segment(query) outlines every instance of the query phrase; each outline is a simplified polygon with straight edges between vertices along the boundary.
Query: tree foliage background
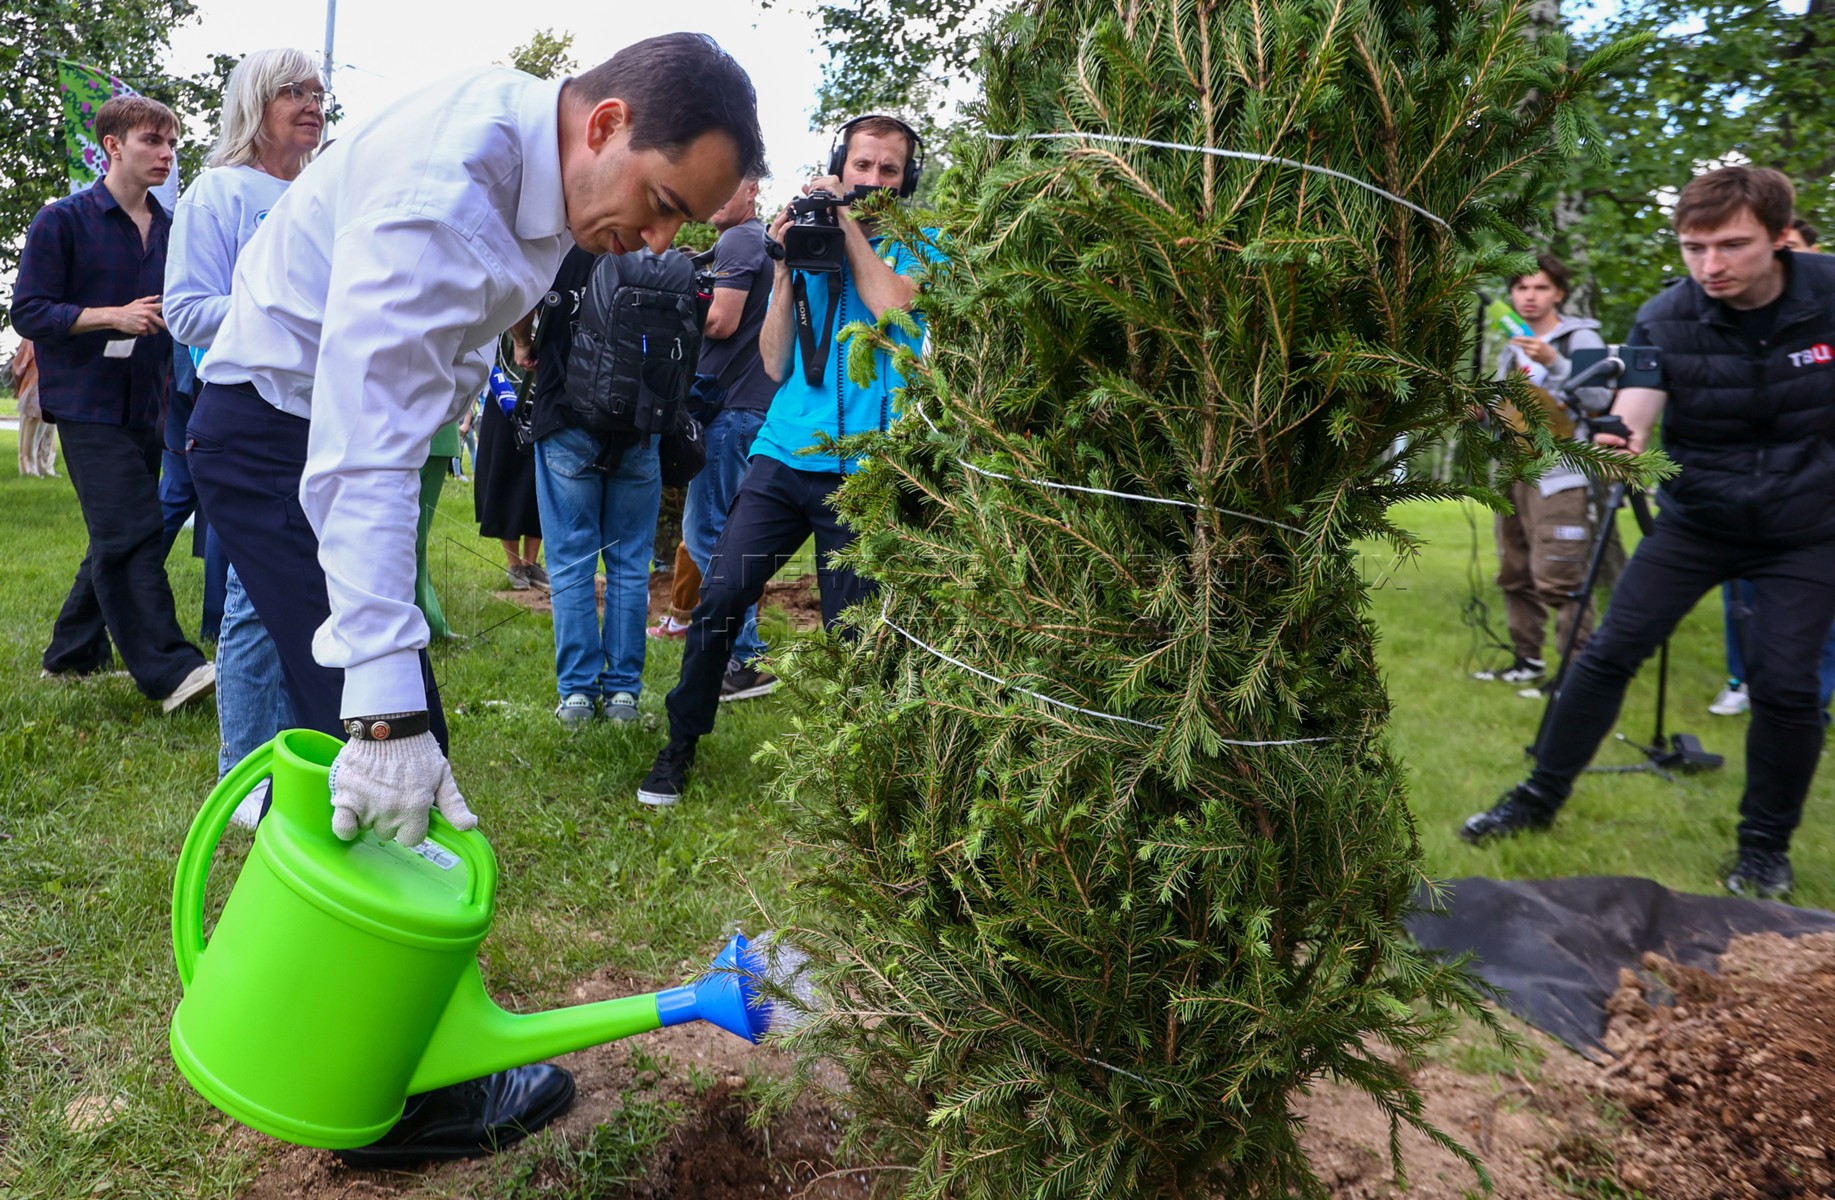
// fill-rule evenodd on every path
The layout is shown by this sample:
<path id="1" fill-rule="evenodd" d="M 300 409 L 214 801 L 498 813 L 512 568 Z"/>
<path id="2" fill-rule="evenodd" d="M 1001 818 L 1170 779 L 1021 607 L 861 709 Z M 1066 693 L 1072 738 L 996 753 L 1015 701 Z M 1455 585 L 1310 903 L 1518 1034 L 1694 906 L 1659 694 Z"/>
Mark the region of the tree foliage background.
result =
<path id="1" fill-rule="evenodd" d="M 529 41 L 514 48 L 511 52 L 506 64 L 540 79 L 551 79 L 574 72 L 579 66 L 570 53 L 575 36 L 570 30 L 556 34 L 552 27 L 535 30 Z"/>
<path id="2" fill-rule="evenodd" d="M 1605 19 L 1576 38 L 1577 54 L 1637 32 L 1651 37 L 1647 48 L 1610 71 L 1583 105 L 1604 144 L 1603 161 L 1583 161 L 1559 189 L 1573 207 L 1557 220 L 1553 241 L 1557 253 L 1585 264 L 1590 294 L 1582 298 L 1604 322 L 1608 337 L 1625 336 L 1637 307 L 1683 269 L 1664 205 L 1694 174 L 1711 165 L 1742 160 L 1782 170 L 1798 185 L 1799 213 L 1826 230 L 1835 219 L 1835 6 L 1827 0 L 1753 2 L 1749 0 L 1627 0 L 1601 9 Z M 1584 12 L 1570 5 L 1569 18 Z"/>
<path id="3" fill-rule="evenodd" d="M 1573 67 L 1556 40 L 1525 38 L 1526 7 L 1515 0 L 1029 0 L 1001 21 L 979 52 L 983 96 L 957 139 L 927 234 L 907 213 L 886 216 L 910 247 L 940 257 L 924 296 L 929 356 L 899 352 L 904 418 L 886 435 L 850 439 L 871 464 L 841 489 L 838 505 L 859 538 L 846 557 L 883 589 L 852 616 L 859 638 L 800 645 L 785 668 L 797 724 L 773 746 L 799 880 L 786 918 L 821 1001 L 792 1041 L 802 1082 L 853 1114 L 845 1146 L 878 1165 L 886 1191 L 921 1198 L 1281 1196 L 1322 1191 L 1298 1146 L 1291 1096 L 1326 1074 L 1361 1087 L 1401 1125 L 1426 1129 L 1409 1066 L 1455 1011 L 1483 1013 L 1465 975 L 1409 943 L 1399 923 L 1422 879 L 1403 775 L 1383 739 L 1388 708 L 1355 550 L 1361 538 L 1413 543 L 1387 516 L 1396 501 L 1486 491 L 1490 468 L 1519 475 L 1552 439 L 1470 436 L 1467 487 L 1397 477 L 1394 453 L 1526 395 L 1520 381 L 1474 381 L 1465 366 L 1471 288 L 1518 262 L 1493 250 L 1521 229 L 1581 138 L 1569 106 L 1614 54 Z M 1139 137 L 1281 157 L 1346 173 L 1396 197 L 1285 165 L 1103 141 Z M 847 341 L 849 371 L 866 376 L 891 342 L 857 325 Z"/>
<path id="4" fill-rule="evenodd" d="M 182 178 L 188 182 L 200 172 L 214 132 L 224 83 L 240 55 L 213 54 L 211 70 L 188 77 L 169 76 L 163 66 L 172 30 L 196 18 L 198 8 L 189 0 L 111 0 L 107 3 L 74 3 L 69 0 L 7 0 L 0 30 L 0 160 L 0 278 L 11 280 L 29 223 L 44 204 L 68 193 L 66 151 L 60 119 L 56 58 L 72 59 L 118 77 L 140 92 L 168 104 L 186 125 L 178 157 Z M 0 299 L 0 323 L 10 302 L 10 295 Z"/>
<path id="5" fill-rule="evenodd" d="M 1782 170 L 1798 184 L 1801 214 L 1835 235 L 1835 70 L 1835 5 L 1829 0 L 1607 0 L 1558 3 L 1532 3 L 1526 32 L 1567 39 L 1562 50 L 1575 65 L 1595 50 L 1637 34 L 1649 38 L 1648 47 L 1611 70 L 1575 108 L 1598 154 L 1578 158 L 1567 175 L 1542 179 L 1529 220 L 1510 239 L 1518 247 L 1549 245 L 1576 267 L 1579 285 L 1571 306 L 1601 317 L 1609 337 L 1623 337 L 1637 307 L 1682 270 L 1664 205 L 1695 172 L 1733 157 Z M 816 5 L 821 37 L 831 52 L 813 121 L 826 127 L 860 111 L 888 109 L 916 114 L 940 132 L 948 122 L 941 103 L 952 81 L 966 79 L 974 68 L 977 29 L 1002 5 L 990 0 L 846 0 Z"/>

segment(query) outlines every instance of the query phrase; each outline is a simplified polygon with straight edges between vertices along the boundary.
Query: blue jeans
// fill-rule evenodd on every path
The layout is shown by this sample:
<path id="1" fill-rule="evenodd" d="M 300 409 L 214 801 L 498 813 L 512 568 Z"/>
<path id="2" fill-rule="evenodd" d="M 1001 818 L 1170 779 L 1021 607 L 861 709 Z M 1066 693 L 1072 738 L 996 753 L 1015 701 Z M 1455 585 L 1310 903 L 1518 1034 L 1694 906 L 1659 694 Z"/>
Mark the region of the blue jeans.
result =
<path id="1" fill-rule="evenodd" d="M 1744 682 L 1746 677 L 1742 641 L 1745 635 L 1746 620 L 1754 602 L 1755 589 L 1750 581 L 1736 580 L 1722 584 L 1727 667 L 1729 679 Z M 1831 699 L 1835 697 L 1835 626 L 1822 647 L 1819 669 L 1820 702 L 1825 725 L 1830 722 Z"/>
<path id="2" fill-rule="evenodd" d="M 217 703 L 220 733 L 219 778 L 226 774 L 249 753 L 294 723 L 286 694 L 278 649 L 262 624 L 233 567 L 228 571 L 226 596 L 216 659 Z"/>
<path id="3" fill-rule="evenodd" d="M 159 494 L 162 511 L 164 547 L 168 555 L 187 518 L 197 512 L 195 489 L 184 453 L 167 448 L 163 451 Z M 213 641 L 218 638 L 225 605 L 225 577 L 230 563 L 221 543 L 206 527 L 203 531 L 204 589 L 200 634 L 204 640 Z M 198 513 L 198 523 L 203 524 L 202 516 Z"/>
<path id="4" fill-rule="evenodd" d="M 685 500 L 682 521 L 684 546 L 705 580 L 709 571 L 709 558 L 725 524 L 746 469 L 751 446 L 767 414 L 754 410 L 723 410 L 705 427 L 706 467 L 690 482 Z M 764 653 L 766 648 L 758 636 L 755 604 L 746 609 L 743 626 L 734 645 L 733 656 L 743 664 Z"/>
<path id="5" fill-rule="evenodd" d="M 618 692 L 640 693 L 646 641 L 650 566 L 662 489 L 656 444 L 626 449 L 615 472 L 607 476 L 592 468 L 601 448 L 599 440 L 579 429 L 563 428 L 536 443 L 536 489 L 552 590 L 559 695 L 609 696 Z M 595 604 L 593 579 L 599 559 L 603 558 L 607 583 L 603 626 Z"/>

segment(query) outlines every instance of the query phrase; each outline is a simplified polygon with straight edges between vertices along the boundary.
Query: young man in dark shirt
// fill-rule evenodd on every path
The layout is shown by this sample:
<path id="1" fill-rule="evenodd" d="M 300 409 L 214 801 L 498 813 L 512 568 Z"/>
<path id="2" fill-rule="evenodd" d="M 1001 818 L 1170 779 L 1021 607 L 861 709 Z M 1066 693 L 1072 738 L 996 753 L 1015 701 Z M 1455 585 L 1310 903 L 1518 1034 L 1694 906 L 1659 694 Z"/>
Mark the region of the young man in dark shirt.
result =
<path id="1" fill-rule="evenodd" d="M 1556 697 L 1532 774 L 1490 809 L 1468 818 L 1460 832 L 1471 843 L 1549 826 L 1614 721 L 1631 677 L 1708 590 L 1731 578 L 1753 584 L 1748 661 L 1752 711 L 1736 861 L 1724 882 L 1736 894 L 1770 898 L 1786 895 L 1795 883 L 1787 854 L 1823 745 L 1816 664 L 1835 613 L 1835 345 L 1835 263 L 1818 254 L 1794 254 L 1783 245 L 1795 205 L 1791 183 L 1777 171 L 1732 166 L 1697 177 L 1682 191 L 1672 217 L 1689 277 L 1643 305 L 1627 343 L 1659 346 L 1663 352 L 1664 387 L 1620 389 L 1613 408 L 1630 429 L 1629 449 L 1641 452 L 1662 416 L 1664 448 L 1682 470 L 1661 486 L 1659 519 L 1624 569 L 1603 625 L 1579 656 Z M 1624 439 L 1601 433 L 1600 444 L 1626 446 Z"/>
<path id="2" fill-rule="evenodd" d="M 160 426 L 172 379 L 172 346 L 160 309 L 170 217 L 149 193 L 172 169 L 179 125 L 168 108 L 150 99 L 130 95 L 110 100 L 97 113 L 95 132 L 108 159 L 107 173 L 94 186 L 48 206 L 32 221 L 23 250 L 12 309 L 13 325 L 38 347 L 41 410 L 57 428 L 89 536 L 89 547 L 57 620 L 42 664 L 47 675 L 88 675 L 107 666 L 113 644 L 140 690 L 170 712 L 214 689 L 214 669 L 180 631 L 165 565 L 158 477 L 162 446 Z"/>

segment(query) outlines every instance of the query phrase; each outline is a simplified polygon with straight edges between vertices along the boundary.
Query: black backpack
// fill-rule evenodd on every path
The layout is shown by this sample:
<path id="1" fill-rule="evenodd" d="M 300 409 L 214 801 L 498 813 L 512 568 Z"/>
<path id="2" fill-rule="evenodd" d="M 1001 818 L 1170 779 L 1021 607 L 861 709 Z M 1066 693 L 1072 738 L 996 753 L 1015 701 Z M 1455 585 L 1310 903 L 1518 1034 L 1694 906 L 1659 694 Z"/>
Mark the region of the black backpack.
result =
<path id="1" fill-rule="evenodd" d="M 582 293 L 563 393 L 574 420 L 585 431 L 599 437 L 636 433 L 646 447 L 651 436 L 699 441 L 699 431 L 682 428 L 693 420 L 684 406 L 694 379 L 702 339 L 695 270 L 689 256 L 673 249 L 659 255 L 647 249 L 630 254 L 600 256 Z"/>

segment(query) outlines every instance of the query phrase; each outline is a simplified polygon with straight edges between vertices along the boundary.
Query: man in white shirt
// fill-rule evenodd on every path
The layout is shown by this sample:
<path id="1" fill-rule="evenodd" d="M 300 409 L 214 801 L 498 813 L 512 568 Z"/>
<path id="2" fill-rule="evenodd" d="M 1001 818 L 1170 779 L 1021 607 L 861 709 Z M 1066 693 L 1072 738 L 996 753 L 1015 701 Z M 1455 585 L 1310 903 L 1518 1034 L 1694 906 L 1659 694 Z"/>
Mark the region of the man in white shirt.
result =
<path id="1" fill-rule="evenodd" d="M 436 83 L 334 141 L 278 201 L 237 262 L 230 307 L 201 373 L 205 384 L 188 430 L 188 452 L 202 505 L 280 652 L 294 714 L 302 725 L 350 738 L 331 769 L 332 829 L 348 840 L 366 828 L 413 846 L 425 838 L 432 805 L 461 830 L 476 826 L 444 757 L 445 729 L 425 652 L 429 631 L 413 597 L 420 472 L 432 437 L 484 384 L 484 350 L 536 304 L 574 243 L 594 253 L 667 248 L 684 220 L 707 218 L 764 162 L 753 87 L 742 69 L 707 36 L 676 33 L 634 44 L 583 75 L 551 83 L 498 67 Z M 524 1068 L 412 1099 L 403 1123 L 373 1147 L 344 1156 L 365 1166 L 475 1153 L 531 1132 L 567 1106 L 573 1085 L 557 1067 Z"/>

